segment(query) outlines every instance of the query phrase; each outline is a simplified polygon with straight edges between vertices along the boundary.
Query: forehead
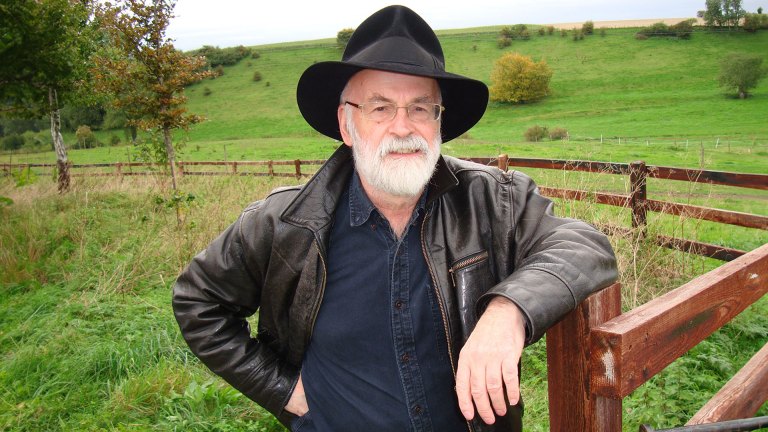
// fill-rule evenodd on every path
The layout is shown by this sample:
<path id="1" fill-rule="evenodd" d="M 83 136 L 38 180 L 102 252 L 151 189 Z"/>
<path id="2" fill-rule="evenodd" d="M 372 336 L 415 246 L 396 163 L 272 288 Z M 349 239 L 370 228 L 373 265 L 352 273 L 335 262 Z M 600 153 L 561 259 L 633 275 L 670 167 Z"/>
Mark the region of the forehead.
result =
<path id="1" fill-rule="evenodd" d="M 349 81 L 347 86 L 349 95 L 356 97 L 370 98 L 376 96 L 395 99 L 401 97 L 410 98 L 420 98 L 427 97 L 438 99 L 440 91 L 437 81 L 433 78 L 383 71 L 366 69 L 355 74 Z"/>

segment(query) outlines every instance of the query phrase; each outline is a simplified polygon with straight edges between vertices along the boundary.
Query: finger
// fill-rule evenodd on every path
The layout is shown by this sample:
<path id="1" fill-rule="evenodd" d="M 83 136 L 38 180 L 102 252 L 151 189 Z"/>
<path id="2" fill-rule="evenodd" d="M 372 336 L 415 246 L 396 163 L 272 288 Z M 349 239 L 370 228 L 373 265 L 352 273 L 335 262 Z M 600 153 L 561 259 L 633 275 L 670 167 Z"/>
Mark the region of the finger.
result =
<path id="1" fill-rule="evenodd" d="M 520 395 L 518 371 L 518 363 L 507 360 L 502 367 L 502 371 L 508 400 L 510 405 L 516 405 L 519 401 Z"/>
<path id="2" fill-rule="evenodd" d="M 492 424 L 495 422 L 495 416 L 489 398 L 488 391 L 486 385 L 486 375 L 484 370 L 476 370 L 471 373 L 470 378 L 471 394 L 478 414 L 485 423 Z"/>
<path id="3" fill-rule="evenodd" d="M 470 420 L 474 417 L 474 407 L 470 390 L 470 386 L 469 382 L 470 378 L 470 372 L 468 367 L 463 363 L 460 356 L 456 377 L 456 391 L 460 410 L 465 419 Z"/>
<path id="4" fill-rule="evenodd" d="M 501 366 L 497 367 L 492 367 L 486 370 L 486 387 L 493 409 L 497 415 L 502 416 L 506 414 L 507 406 L 504 393 L 504 382 L 502 376 Z"/>

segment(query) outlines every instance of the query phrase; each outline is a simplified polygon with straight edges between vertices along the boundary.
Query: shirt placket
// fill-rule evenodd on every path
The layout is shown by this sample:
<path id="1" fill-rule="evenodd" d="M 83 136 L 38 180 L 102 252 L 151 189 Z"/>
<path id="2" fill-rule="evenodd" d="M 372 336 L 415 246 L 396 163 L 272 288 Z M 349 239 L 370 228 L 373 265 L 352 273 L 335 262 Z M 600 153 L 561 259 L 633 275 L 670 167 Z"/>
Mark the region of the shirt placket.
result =
<path id="1" fill-rule="evenodd" d="M 414 335 L 414 325 L 410 305 L 411 301 L 410 272 L 410 266 L 408 250 L 408 241 L 415 241 L 406 233 L 400 242 L 392 241 L 390 250 L 391 274 L 391 305 L 390 305 L 394 347 L 397 358 L 399 372 L 411 423 L 415 431 L 429 431 L 433 430 L 427 407 L 425 389 L 419 366 L 419 361 L 416 355 L 416 343 Z"/>

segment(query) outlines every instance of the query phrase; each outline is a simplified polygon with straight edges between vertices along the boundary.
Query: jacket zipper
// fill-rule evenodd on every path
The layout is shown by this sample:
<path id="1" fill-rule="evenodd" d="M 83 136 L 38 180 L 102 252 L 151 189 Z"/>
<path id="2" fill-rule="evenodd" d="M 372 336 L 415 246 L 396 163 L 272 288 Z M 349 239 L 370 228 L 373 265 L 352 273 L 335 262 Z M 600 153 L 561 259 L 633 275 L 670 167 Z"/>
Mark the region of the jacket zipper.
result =
<path id="1" fill-rule="evenodd" d="M 489 254 L 487 250 L 482 252 L 461 260 L 455 264 L 449 269 L 454 287 L 456 287 L 455 277 L 454 273 L 464 268 L 486 259 L 487 259 Z"/>
<path id="2" fill-rule="evenodd" d="M 309 331 L 307 333 L 304 343 L 304 351 L 308 347 L 311 340 L 319 311 L 326 286 L 327 276 L 327 270 L 323 255 L 321 251 L 320 244 L 316 238 L 314 242 L 323 270 L 323 279 L 318 298 L 313 307 L 311 314 Z"/>
<path id="3" fill-rule="evenodd" d="M 449 331 L 447 316 L 445 309 L 443 298 L 440 292 L 438 284 L 438 280 L 436 276 L 427 252 L 425 237 L 425 228 L 430 215 L 429 211 L 424 218 L 421 229 L 421 235 L 422 251 L 432 280 L 442 319 L 447 345 L 447 349 L 452 372 L 455 381 L 456 375 L 456 371 L 454 365 L 454 361 L 452 351 L 452 346 L 451 337 Z M 469 421 L 466 421 L 467 428 L 470 432 L 474 432 L 474 429 Z"/>

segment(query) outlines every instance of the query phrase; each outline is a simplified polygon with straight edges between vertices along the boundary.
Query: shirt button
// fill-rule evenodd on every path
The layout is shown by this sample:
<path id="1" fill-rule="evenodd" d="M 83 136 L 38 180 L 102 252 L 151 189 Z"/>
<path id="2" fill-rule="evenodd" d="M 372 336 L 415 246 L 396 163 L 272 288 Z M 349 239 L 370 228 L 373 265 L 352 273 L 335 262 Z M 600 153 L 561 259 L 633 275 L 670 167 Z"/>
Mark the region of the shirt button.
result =
<path id="1" fill-rule="evenodd" d="M 410 359 L 408 353 L 403 353 L 401 357 L 401 361 L 404 363 L 408 363 Z"/>
<path id="2" fill-rule="evenodd" d="M 374 223 L 370 225 L 371 230 L 374 231 L 375 231 L 377 227 L 375 223 Z"/>
<path id="3" fill-rule="evenodd" d="M 421 405 L 417 405 L 413 408 L 413 412 L 418 415 L 422 413 L 423 411 L 423 409 Z"/>
<path id="4" fill-rule="evenodd" d="M 399 310 L 403 308 L 404 306 L 404 302 L 401 300 L 399 299 L 395 301 L 395 308 Z"/>

